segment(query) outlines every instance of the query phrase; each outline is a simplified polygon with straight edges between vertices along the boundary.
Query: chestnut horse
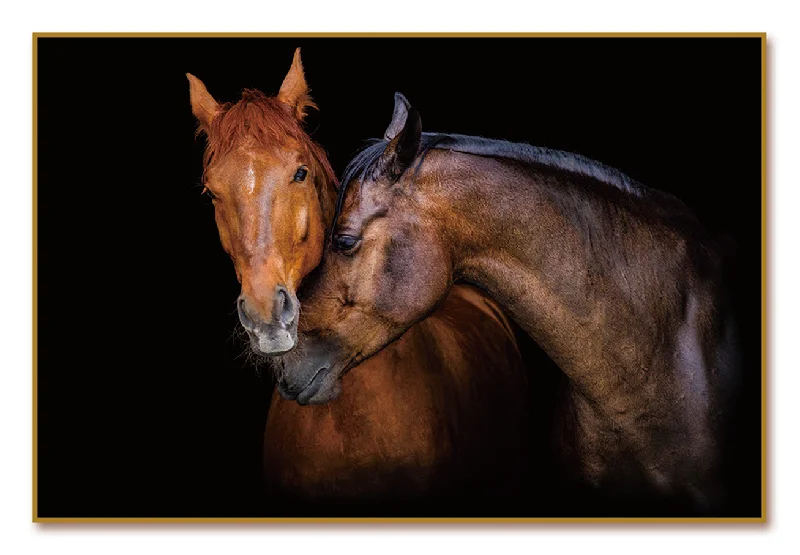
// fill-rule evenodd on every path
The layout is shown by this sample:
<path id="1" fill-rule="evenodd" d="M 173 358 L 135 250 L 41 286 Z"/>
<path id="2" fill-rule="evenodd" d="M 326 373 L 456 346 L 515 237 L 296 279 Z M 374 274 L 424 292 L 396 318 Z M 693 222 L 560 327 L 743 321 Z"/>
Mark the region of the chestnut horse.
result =
<path id="1" fill-rule="evenodd" d="M 622 504 L 629 516 L 643 498 L 654 501 L 659 515 L 672 510 L 705 513 L 722 510 L 725 491 L 721 484 L 722 440 L 740 370 L 734 325 L 721 279 L 722 261 L 720 249 L 683 203 L 668 194 L 648 189 L 616 170 L 575 154 L 475 137 L 422 133 L 420 115 L 397 93 L 393 119 L 384 136 L 358 154 L 345 171 L 331 246 L 303 299 L 308 315 L 299 348 L 284 358 L 283 378 L 299 390 L 312 379 L 321 398 L 343 373 L 379 351 L 433 311 L 456 279 L 464 279 L 489 292 L 560 367 L 570 384 L 559 413 L 565 465 L 573 465 L 578 479 L 592 490 L 603 492 Z"/>
<path id="2" fill-rule="evenodd" d="M 528 476 L 529 433 L 525 371 L 511 324 L 492 300 L 474 287 L 455 286 L 439 308 L 369 360 L 357 366 L 323 396 L 313 394 L 314 383 L 298 388 L 278 371 L 264 436 L 265 471 L 273 506 L 277 495 L 282 499 L 281 515 L 301 508 L 285 504 L 293 500 L 311 501 L 301 509 L 327 515 L 353 507 L 343 502 L 378 503 L 370 511 L 411 509 L 413 514 L 460 514 L 477 505 L 494 515 L 510 510 L 507 501 L 523 494 Z M 334 215 L 337 183 L 324 152 L 302 129 L 303 116 L 312 104 L 298 51 L 276 98 L 249 89 L 236 104 L 219 105 L 200 80 L 189 74 L 191 107 L 208 139 L 204 163 L 204 185 L 213 202 L 222 246 L 232 259 L 243 290 L 237 302 L 240 320 L 256 353 L 280 353 L 294 346 L 298 322 L 301 329 L 306 312 L 300 313 L 296 292 L 302 280 L 321 260 L 326 234 Z M 340 397 L 324 406 L 314 406 L 341 393 Z"/>

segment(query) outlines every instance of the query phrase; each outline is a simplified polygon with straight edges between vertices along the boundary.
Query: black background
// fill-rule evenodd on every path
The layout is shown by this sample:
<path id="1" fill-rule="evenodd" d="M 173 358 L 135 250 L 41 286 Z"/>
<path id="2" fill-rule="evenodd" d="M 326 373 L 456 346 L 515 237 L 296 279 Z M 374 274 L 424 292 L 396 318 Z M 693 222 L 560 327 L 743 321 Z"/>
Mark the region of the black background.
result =
<path id="1" fill-rule="evenodd" d="M 290 65 L 294 48 L 302 46 L 307 79 L 321 111 L 310 115 L 307 129 L 327 150 L 338 173 L 366 138 L 380 136 L 391 116 L 394 91 L 402 91 L 422 115 L 424 129 L 501 138 L 581 153 L 618 168 L 648 186 L 670 191 L 685 201 L 709 229 L 730 235 L 739 244 L 733 284 L 743 343 L 746 373 L 736 431 L 737 515 L 758 516 L 760 508 L 760 465 L 761 39 L 425 39 L 39 38 L 38 43 L 38 511 L 40 517 L 167 516 L 250 516 L 282 513 L 260 501 L 261 437 L 272 385 L 240 356 L 244 347 L 232 339 L 238 288 L 231 262 L 220 247 L 210 201 L 199 193 L 203 141 L 195 138 L 185 72 L 199 76 L 218 101 L 236 101 L 242 88 L 257 88 L 274 95 Z"/>

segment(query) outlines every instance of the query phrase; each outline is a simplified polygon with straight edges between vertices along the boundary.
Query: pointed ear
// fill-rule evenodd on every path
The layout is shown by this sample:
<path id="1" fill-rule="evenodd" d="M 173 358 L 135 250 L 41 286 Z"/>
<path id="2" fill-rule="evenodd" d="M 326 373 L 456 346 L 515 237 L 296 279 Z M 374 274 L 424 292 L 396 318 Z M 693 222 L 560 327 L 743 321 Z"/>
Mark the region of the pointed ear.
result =
<path id="1" fill-rule="evenodd" d="M 300 53 L 299 46 L 295 51 L 292 64 L 282 84 L 277 96 L 278 100 L 288 106 L 297 119 L 301 121 L 305 118 L 308 108 L 317 108 L 310 96 L 310 90 L 305 79 Z"/>
<path id="2" fill-rule="evenodd" d="M 392 121 L 384 136 L 390 141 L 381 157 L 380 164 L 381 171 L 395 179 L 400 177 L 405 170 L 411 165 L 418 154 L 420 149 L 422 132 L 421 119 L 416 109 L 410 105 L 402 94 L 396 92 L 394 113 Z"/>
<path id="3" fill-rule="evenodd" d="M 392 119 L 384 134 L 384 139 L 390 141 L 395 138 L 405 125 L 410 105 L 406 98 L 401 93 L 396 92 L 394 96 L 395 104 Z"/>
<path id="4" fill-rule="evenodd" d="M 212 120 L 219 110 L 219 105 L 207 90 L 203 82 L 191 74 L 186 74 L 190 84 L 190 100 L 193 113 L 200 123 L 203 129 L 207 130 Z"/>

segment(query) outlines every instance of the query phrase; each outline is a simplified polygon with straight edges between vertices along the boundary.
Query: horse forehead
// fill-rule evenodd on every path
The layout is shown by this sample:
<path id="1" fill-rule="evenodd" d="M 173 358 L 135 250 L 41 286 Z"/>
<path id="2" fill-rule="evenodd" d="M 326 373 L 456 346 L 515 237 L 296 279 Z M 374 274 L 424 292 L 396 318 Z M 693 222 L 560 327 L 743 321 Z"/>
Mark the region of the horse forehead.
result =
<path id="1" fill-rule="evenodd" d="M 346 227 L 357 227 L 363 216 L 360 212 L 360 210 L 364 204 L 360 183 L 356 182 L 350 185 L 345 192 L 345 196 L 342 200 L 341 208 L 338 219 L 338 225 Z"/>
<path id="2" fill-rule="evenodd" d="M 345 192 L 345 196 L 342 203 L 343 212 L 346 211 L 352 213 L 369 211 L 378 206 L 383 206 L 391 198 L 392 194 L 391 188 L 374 181 L 357 181 L 349 185 Z"/>
<path id="3" fill-rule="evenodd" d="M 242 149 L 238 152 L 230 154 L 210 168 L 207 173 L 209 180 L 221 182 L 233 188 L 235 193 L 258 194 L 270 189 L 276 180 L 276 176 L 294 168 L 294 162 L 300 155 L 296 153 L 288 153 L 278 150 L 272 150 L 260 149 L 256 151 Z"/>
<path id="4" fill-rule="evenodd" d="M 213 169 L 218 172 L 235 171 L 250 164 L 261 164 L 267 166 L 277 166 L 291 162 L 303 156 L 303 147 L 299 142 L 291 137 L 285 137 L 279 141 L 261 141 L 250 137 L 239 140 L 228 151 L 221 155 L 212 164 Z"/>

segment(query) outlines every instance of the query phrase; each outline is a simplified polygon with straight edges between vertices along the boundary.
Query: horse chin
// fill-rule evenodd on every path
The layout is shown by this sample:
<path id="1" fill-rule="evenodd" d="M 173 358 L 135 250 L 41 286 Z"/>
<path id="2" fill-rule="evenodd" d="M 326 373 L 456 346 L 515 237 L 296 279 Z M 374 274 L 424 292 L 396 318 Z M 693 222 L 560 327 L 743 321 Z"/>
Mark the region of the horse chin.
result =
<path id="1" fill-rule="evenodd" d="M 319 369 L 308 384 L 298 393 L 294 392 L 288 388 L 286 383 L 282 380 L 277 385 L 279 393 L 284 399 L 296 401 L 300 405 L 322 405 L 337 398 L 341 392 L 341 377 L 338 372 L 332 371 L 328 367 L 324 367 Z"/>

